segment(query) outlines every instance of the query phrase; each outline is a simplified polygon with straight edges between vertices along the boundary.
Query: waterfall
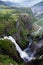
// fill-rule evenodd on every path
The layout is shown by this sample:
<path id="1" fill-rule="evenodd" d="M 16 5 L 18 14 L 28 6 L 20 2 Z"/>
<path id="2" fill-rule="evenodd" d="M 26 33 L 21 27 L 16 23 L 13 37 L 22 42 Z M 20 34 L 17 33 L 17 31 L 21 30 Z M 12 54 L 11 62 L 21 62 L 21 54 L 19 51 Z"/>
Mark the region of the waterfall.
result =
<path id="1" fill-rule="evenodd" d="M 6 35 L 5 37 L 0 39 L 0 40 L 4 40 L 7 39 L 14 43 L 15 46 L 17 51 L 19 52 L 21 58 L 26 62 L 30 61 L 35 58 L 32 57 L 34 56 L 29 56 L 29 55 L 26 51 L 21 49 L 19 45 L 16 43 L 15 39 L 11 36 L 7 37 Z M 29 43 L 29 45 L 30 45 L 30 44 Z"/>
<path id="2" fill-rule="evenodd" d="M 15 46 L 17 51 L 18 51 L 21 58 L 26 62 L 33 60 L 37 59 L 36 58 L 35 56 L 34 58 L 34 54 L 36 53 L 36 49 L 37 49 L 36 47 L 35 50 L 34 52 L 31 51 L 30 46 L 32 43 L 32 39 L 30 37 L 29 42 L 29 44 L 26 49 L 22 50 L 18 44 L 16 43 L 15 39 L 11 36 L 7 37 L 6 35 L 4 38 L 0 38 L 0 40 L 4 40 L 7 39 L 11 41 L 13 43 L 14 43 Z M 35 46 L 39 48 L 40 46 L 41 48 L 42 44 L 38 44 Z"/>
<path id="3" fill-rule="evenodd" d="M 15 39 L 11 36 L 7 37 L 6 35 L 4 38 L 4 39 L 1 40 L 7 39 L 12 41 L 10 42 L 13 42 L 16 47 L 16 49 L 19 53 L 21 58 L 26 62 L 26 61 L 30 61 L 34 58 L 32 57 L 30 57 L 26 52 L 22 50 L 18 44 L 16 43 Z"/>
<path id="4" fill-rule="evenodd" d="M 12 40 L 10 41 L 13 42 L 16 47 L 16 49 L 20 54 L 22 52 L 21 48 L 19 46 L 16 42 L 14 38 L 13 40 L 13 37 L 9 36 L 10 37 L 5 36 L 4 39 Z"/>

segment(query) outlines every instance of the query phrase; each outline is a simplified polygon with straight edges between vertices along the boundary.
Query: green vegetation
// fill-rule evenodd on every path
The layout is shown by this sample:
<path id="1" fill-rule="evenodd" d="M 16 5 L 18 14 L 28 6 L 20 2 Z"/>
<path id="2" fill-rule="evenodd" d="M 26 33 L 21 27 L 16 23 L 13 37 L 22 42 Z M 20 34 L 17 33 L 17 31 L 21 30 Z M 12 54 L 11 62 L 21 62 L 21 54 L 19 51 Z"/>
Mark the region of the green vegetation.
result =
<path id="1" fill-rule="evenodd" d="M 10 57 L 6 55 L 0 55 L 0 65 L 10 65 L 10 64 L 14 65 L 18 65 L 19 64 L 15 62 L 15 60 L 14 62 L 12 58 L 8 58 Z"/>
<path id="2" fill-rule="evenodd" d="M 27 39 L 27 35 L 29 31 L 28 31 L 28 29 L 26 29 L 27 26 L 22 22 L 22 20 L 19 20 L 20 19 L 21 15 L 19 15 L 19 14 L 24 12 L 24 13 L 28 13 L 28 15 L 26 15 L 32 17 L 30 15 L 32 15 L 31 9 L 30 8 L 29 9 L 28 8 L 20 8 L 20 9 L 15 7 L 15 8 L 8 8 L 8 7 L 5 8 L 5 7 L 3 7 L 1 8 L 1 6 L 0 6 L 1 10 L 0 10 L 0 37 L 1 35 L 5 34 L 5 35 L 16 35 L 14 36 L 16 38 L 17 37 L 18 38 L 18 37 L 21 37 L 19 40 L 20 41 L 20 45 L 22 45 L 24 47 L 27 44 L 26 42 L 28 41 L 26 39 Z M 17 33 L 18 35 L 20 34 L 20 36 L 17 37 Z M 26 39 L 23 39 L 23 37 L 26 37 Z M 18 21 L 19 21 L 19 26 L 18 26 Z M 19 33 L 19 28 L 21 28 Z M 30 21 L 30 18 L 29 21 Z M 28 10 L 30 10 L 28 11 Z M 31 14 L 29 15 L 29 14 Z M 28 23 L 28 24 L 30 24 Z M 20 11 L 19 11 L 20 10 Z"/>
<path id="3" fill-rule="evenodd" d="M 11 12 L 16 14 L 23 13 L 27 13 L 32 15 L 33 14 L 31 10 L 31 8 L 25 7 L 26 8 L 22 7 L 21 8 L 17 7 L 12 7 L 4 6 L 0 6 L 0 9 L 4 9 L 8 11 L 9 11 L 9 9 L 14 11 Z"/>
<path id="4" fill-rule="evenodd" d="M 21 61 L 21 59 L 19 58 L 18 53 L 16 50 L 15 46 L 12 44 L 12 42 L 8 40 L 3 40 L 4 41 L 0 40 L 0 61 L 2 64 L 3 65 L 6 64 L 7 65 L 8 64 L 8 65 L 11 65 L 9 63 L 13 63 L 14 65 L 16 65 L 16 64 L 19 65 L 20 64 L 20 65 L 24 65 L 24 63 Z M 16 61 L 20 63 L 18 64 L 15 62 Z M 6 55 L 8 55 L 7 57 Z M 12 59 L 12 58 L 14 58 Z M 13 60 L 13 59 L 15 59 Z M 14 60 L 16 60 L 14 61 Z M 3 55 L 2 55 L 3 54 Z M 10 58 L 11 57 L 11 58 Z"/>
<path id="5" fill-rule="evenodd" d="M 39 65 L 43 65 L 43 64 L 42 60 Z"/>
<path id="6" fill-rule="evenodd" d="M 43 27 L 43 18 L 39 19 L 38 21 L 36 21 L 39 26 Z"/>
<path id="7" fill-rule="evenodd" d="M 2 55 L 1 53 L 0 58 L 0 65 L 24 65 L 23 61 L 22 63 L 20 63 L 22 62 L 18 63 L 11 58 L 7 55 Z"/>
<path id="8" fill-rule="evenodd" d="M 3 9 L 5 10 L 0 11 L 0 36 L 3 32 L 4 34 L 5 29 L 8 28 L 9 28 L 8 34 L 10 34 L 10 35 L 17 31 L 17 30 L 18 29 L 14 28 L 16 21 L 14 21 L 18 19 L 18 15 L 12 15 L 12 10 L 8 9 L 7 10 Z"/>
<path id="9" fill-rule="evenodd" d="M 2 36 L 9 35 L 13 36 L 17 42 L 22 48 L 23 49 L 27 44 L 28 40 L 27 36 L 29 32 L 30 33 L 32 30 L 32 22 L 33 24 L 36 20 L 38 22 L 36 18 L 34 17 L 32 12 L 30 8 L 22 8 L 12 7 L 0 6 L 0 38 Z M 3 65 L 10 65 L 11 62 L 13 65 L 24 65 L 23 61 L 21 60 L 18 54 L 18 52 L 17 52 L 15 47 L 11 41 L 7 40 L 0 40 L 0 63 Z M 41 23 L 36 23 L 42 26 L 43 22 L 43 20 L 42 18 L 39 22 Z M 22 14 L 25 13 L 24 15 L 20 15 L 22 12 Z M 41 22 L 42 20 L 42 24 Z M 28 15 L 27 16 L 27 14 L 28 14 Z M 13 61 L 13 59 L 14 59 L 14 60 Z"/>
<path id="10" fill-rule="evenodd" d="M 27 35 L 29 31 L 28 31 L 28 29 L 25 29 L 26 27 L 25 27 L 25 24 L 22 22 L 22 20 L 20 20 L 20 16 L 19 15 L 20 12 L 23 13 L 25 11 L 25 13 L 27 13 L 27 9 L 26 8 L 20 9 L 20 11 L 19 10 L 18 8 L 8 8 L 8 7 L 0 6 L 0 36 L 3 36 L 3 35 L 10 35 L 13 36 L 15 38 L 15 40 L 17 40 L 19 42 L 19 45 L 21 45 L 22 48 L 25 47 L 27 45 Z M 2 65 L 10 65 L 9 63 L 11 62 L 13 65 L 24 65 L 24 63 L 22 62 L 22 60 L 19 58 L 18 53 L 16 50 L 15 46 L 12 43 L 11 41 L 8 40 L 4 40 L 2 41 L 2 40 L 0 40 L 0 54 L 2 54 L 0 55 L 0 63 L 2 63 Z M 30 11 L 28 12 L 29 14 L 32 14 Z M 8 55 L 8 58 L 6 58 L 7 56 L 6 55 Z M 13 58 L 15 61 L 14 61 L 11 58 Z M 19 63 L 17 63 L 15 61 L 19 62 Z M 26 12 L 25 9 L 26 9 Z M 26 36 L 26 39 L 25 39 Z M 5 55 L 5 54 L 7 54 Z M 10 58 L 10 57 L 12 57 Z M 18 23 L 19 23 L 19 24 Z M 20 34 L 20 35 L 19 34 Z"/>

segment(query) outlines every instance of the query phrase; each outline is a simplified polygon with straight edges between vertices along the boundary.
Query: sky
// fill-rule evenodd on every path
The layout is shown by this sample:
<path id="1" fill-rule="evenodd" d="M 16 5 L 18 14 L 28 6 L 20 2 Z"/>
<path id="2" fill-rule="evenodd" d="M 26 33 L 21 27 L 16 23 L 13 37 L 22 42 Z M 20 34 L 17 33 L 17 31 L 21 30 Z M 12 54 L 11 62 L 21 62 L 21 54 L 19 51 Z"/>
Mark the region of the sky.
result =
<path id="1" fill-rule="evenodd" d="M 28 7 L 33 6 L 33 5 L 38 3 L 42 1 L 43 1 L 43 0 L 1 0 L 4 1 L 10 1 L 11 2 L 20 4 L 20 6 Z"/>

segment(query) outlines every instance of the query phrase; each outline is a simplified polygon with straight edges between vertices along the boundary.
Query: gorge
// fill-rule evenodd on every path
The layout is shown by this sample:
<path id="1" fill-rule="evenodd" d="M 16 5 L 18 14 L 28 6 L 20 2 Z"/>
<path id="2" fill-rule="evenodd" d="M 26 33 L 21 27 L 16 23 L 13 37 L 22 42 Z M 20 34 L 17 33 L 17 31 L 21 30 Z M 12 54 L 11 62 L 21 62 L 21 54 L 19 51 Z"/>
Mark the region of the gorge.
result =
<path id="1" fill-rule="evenodd" d="M 30 47 L 32 44 L 32 39 L 33 38 L 29 37 L 29 43 L 26 49 L 22 50 L 18 44 L 16 43 L 15 39 L 11 36 L 5 36 L 4 38 L 0 38 L 0 40 L 4 40 L 7 39 L 11 41 L 13 43 L 14 43 L 15 46 L 17 51 L 18 51 L 21 58 L 22 60 L 23 58 L 24 62 L 30 62 L 31 60 L 35 60 L 36 58 L 35 54 L 37 53 L 37 49 L 43 47 L 43 40 L 42 40 L 37 44 L 36 44 L 33 52 Z M 39 57 L 40 60 L 41 58 L 43 55 L 42 55 Z"/>

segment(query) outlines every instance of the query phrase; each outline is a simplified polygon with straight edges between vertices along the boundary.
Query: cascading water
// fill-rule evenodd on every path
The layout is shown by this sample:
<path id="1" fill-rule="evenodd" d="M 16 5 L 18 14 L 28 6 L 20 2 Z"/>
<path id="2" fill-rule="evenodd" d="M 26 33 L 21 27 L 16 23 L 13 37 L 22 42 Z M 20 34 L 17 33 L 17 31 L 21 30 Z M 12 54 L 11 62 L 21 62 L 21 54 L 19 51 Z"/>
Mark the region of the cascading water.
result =
<path id="1" fill-rule="evenodd" d="M 32 52 L 30 48 L 30 47 L 32 43 L 32 40 L 30 36 L 29 40 L 29 44 L 26 49 L 22 50 L 16 42 L 14 38 L 11 36 L 7 37 L 6 35 L 5 37 L 0 39 L 1 40 L 7 39 L 12 41 L 16 47 L 16 49 L 19 53 L 21 58 L 26 62 L 30 61 L 34 59 L 35 59 L 34 55 L 36 51 L 36 48 L 34 52 Z M 40 46 L 39 44 L 38 46 Z"/>
<path id="2" fill-rule="evenodd" d="M 27 48 L 24 50 L 22 50 L 16 42 L 14 38 L 11 36 L 7 37 L 6 35 L 5 37 L 0 39 L 1 40 L 7 39 L 12 41 L 16 47 L 16 49 L 19 53 L 21 58 L 26 62 L 31 61 L 33 58 L 33 54 L 32 56 L 29 48 L 28 49 Z M 29 49 L 29 53 L 28 55 L 27 51 Z M 30 47 L 31 42 L 29 45 Z"/>
<path id="3" fill-rule="evenodd" d="M 33 53 L 30 47 L 32 43 L 32 41 L 33 41 L 31 37 L 28 37 L 29 43 L 27 47 L 24 51 L 28 54 L 28 60 L 25 61 L 32 61 L 30 60 L 35 59 L 34 54 L 36 53 Z"/>
<path id="4" fill-rule="evenodd" d="M 16 49 L 19 53 L 21 58 L 24 60 L 25 57 L 28 58 L 28 54 L 24 51 L 22 51 L 22 50 L 16 42 L 14 38 L 13 40 L 13 37 L 9 36 L 10 37 L 4 37 L 4 39 L 6 39 L 10 40 L 15 44 L 16 48 Z"/>

